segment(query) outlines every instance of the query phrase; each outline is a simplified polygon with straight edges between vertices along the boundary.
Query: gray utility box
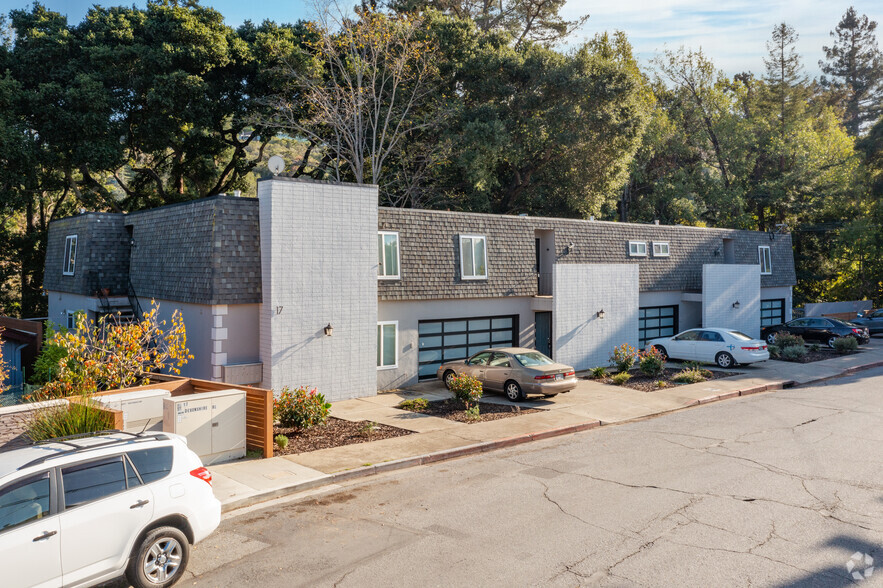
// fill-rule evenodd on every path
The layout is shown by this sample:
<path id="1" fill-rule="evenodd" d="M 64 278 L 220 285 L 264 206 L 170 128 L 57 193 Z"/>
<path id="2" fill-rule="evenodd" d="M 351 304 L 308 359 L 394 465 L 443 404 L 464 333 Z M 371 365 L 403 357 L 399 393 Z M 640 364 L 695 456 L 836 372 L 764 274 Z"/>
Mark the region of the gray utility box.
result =
<path id="1" fill-rule="evenodd" d="M 189 448 L 199 455 L 205 465 L 244 457 L 246 453 L 246 394 L 244 390 L 231 389 L 171 397 L 163 400 L 163 431 L 181 435 L 187 438 Z"/>
<path id="2" fill-rule="evenodd" d="M 146 389 L 107 395 L 95 396 L 94 399 L 105 407 L 122 411 L 123 415 L 123 430 L 130 432 L 139 432 L 145 430 L 161 430 L 164 409 L 163 400 L 171 397 L 170 391 L 162 389 Z"/>

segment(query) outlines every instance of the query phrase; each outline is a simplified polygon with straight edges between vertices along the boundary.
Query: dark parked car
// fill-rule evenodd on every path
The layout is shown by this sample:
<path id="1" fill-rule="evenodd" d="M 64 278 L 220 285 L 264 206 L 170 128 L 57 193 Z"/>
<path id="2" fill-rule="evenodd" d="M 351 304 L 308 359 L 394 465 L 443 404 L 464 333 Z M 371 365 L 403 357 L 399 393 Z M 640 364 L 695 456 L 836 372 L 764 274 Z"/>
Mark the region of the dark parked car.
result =
<path id="1" fill-rule="evenodd" d="M 883 333 L 883 309 L 877 309 L 879 310 L 868 311 L 864 317 L 858 318 L 851 321 L 852 323 L 866 327 L 871 335 L 881 333 Z"/>
<path id="2" fill-rule="evenodd" d="M 870 339 L 870 335 L 866 327 L 834 318 L 808 317 L 793 320 L 787 323 L 765 327 L 761 332 L 761 338 L 773 345 L 775 335 L 780 332 L 801 336 L 805 342 L 814 342 L 821 343 L 833 348 L 836 340 L 841 337 L 851 336 L 855 338 L 859 344 L 867 344 Z"/>

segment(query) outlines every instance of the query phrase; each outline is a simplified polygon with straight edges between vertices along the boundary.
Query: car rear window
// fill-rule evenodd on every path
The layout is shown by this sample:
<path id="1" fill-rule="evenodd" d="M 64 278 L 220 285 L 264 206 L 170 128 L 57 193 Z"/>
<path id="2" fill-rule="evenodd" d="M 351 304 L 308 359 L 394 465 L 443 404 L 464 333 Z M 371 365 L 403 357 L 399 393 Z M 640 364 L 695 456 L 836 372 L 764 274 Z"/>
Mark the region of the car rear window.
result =
<path id="1" fill-rule="evenodd" d="M 522 366 L 529 367 L 547 365 L 554 363 L 553 361 L 541 353 L 536 352 L 515 354 L 515 357 Z"/>
<path id="2" fill-rule="evenodd" d="M 127 453 L 144 483 L 149 483 L 163 478 L 168 475 L 172 468 L 173 460 L 173 448 L 170 446 L 163 446 L 149 449 L 134 451 Z"/>
<path id="3" fill-rule="evenodd" d="M 741 332 L 737 331 L 728 331 L 729 334 L 735 338 L 741 340 L 752 340 L 752 338 L 745 334 Z"/>
<path id="4" fill-rule="evenodd" d="M 113 458 L 62 468 L 65 508 L 71 508 L 127 490 L 127 485 L 123 460 L 118 456 Z"/>

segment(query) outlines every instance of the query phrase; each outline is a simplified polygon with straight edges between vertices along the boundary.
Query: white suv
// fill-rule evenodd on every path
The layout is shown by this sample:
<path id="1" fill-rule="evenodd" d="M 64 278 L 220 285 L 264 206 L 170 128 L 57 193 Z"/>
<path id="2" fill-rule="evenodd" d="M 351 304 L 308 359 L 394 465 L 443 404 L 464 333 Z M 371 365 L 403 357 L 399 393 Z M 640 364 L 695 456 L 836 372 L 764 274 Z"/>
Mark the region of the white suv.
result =
<path id="1" fill-rule="evenodd" d="M 204 539 L 219 526 L 221 506 L 211 490 L 211 475 L 182 437 L 167 433 L 131 433 L 111 432 L 100 435 L 59 439 L 0 454 L 0 583 L 7 588 L 91 586 L 124 574 L 136 588 L 159 588 L 173 585 L 182 575 L 188 561 L 190 545 Z"/>

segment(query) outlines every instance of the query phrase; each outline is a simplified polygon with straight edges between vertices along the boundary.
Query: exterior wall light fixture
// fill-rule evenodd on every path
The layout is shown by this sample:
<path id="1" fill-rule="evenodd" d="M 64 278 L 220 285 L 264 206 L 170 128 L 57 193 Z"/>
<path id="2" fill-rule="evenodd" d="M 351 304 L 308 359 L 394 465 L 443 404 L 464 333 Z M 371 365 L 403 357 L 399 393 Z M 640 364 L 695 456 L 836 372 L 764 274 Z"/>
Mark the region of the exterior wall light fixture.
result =
<path id="1" fill-rule="evenodd" d="M 735 309 L 739 309 L 740 307 L 740 303 L 741 302 L 737 301 L 733 303 L 732 306 Z"/>
<path id="2" fill-rule="evenodd" d="M 328 325 L 324 327 L 324 334 L 329 337 L 332 336 L 333 332 L 333 328 L 331 324 L 329 323 Z"/>
<path id="3" fill-rule="evenodd" d="M 597 318 L 600 319 L 604 319 L 605 315 L 605 311 L 602 309 L 596 313 Z"/>

